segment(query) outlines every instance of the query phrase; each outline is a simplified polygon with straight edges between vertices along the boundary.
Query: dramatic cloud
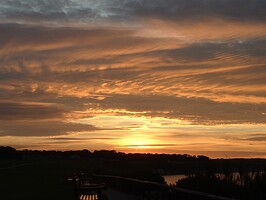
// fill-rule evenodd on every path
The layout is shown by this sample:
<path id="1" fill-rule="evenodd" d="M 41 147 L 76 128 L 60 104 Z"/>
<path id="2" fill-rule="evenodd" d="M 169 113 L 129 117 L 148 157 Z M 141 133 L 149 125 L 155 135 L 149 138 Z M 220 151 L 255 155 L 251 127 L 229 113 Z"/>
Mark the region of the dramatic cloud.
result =
<path id="1" fill-rule="evenodd" d="M 186 120 L 198 124 L 204 123 L 209 124 L 221 124 L 234 123 L 232 124 L 241 123 L 266 123 L 266 117 L 260 112 L 265 109 L 265 104 L 230 103 L 229 102 L 223 103 L 215 102 L 200 98 L 184 98 L 180 97 L 160 96 L 154 96 L 114 95 L 114 96 L 105 98 L 104 100 L 99 103 L 101 109 L 124 109 L 130 111 L 140 112 L 144 112 L 144 115 L 155 117 L 159 117 L 160 116 Z"/>
<path id="2" fill-rule="evenodd" d="M 0 130 L 1 136 L 32 136 L 36 137 L 45 136 L 68 135 L 67 134 L 83 132 L 90 132 L 94 131 L 98 129 L 91 125 L 64 122 L 60 121 L 24 121 L 10 122 L 6 122 L 0 121 Z"/>
<path id="3" fill-rule="evenodd" d="M 249 145 L 250 151 L 245 154 L 262 156 L 265 151 L 266 97 L 266 24 L 266 1 L 262 0 L 105 0 L 8 0 L 0 2 L 0 133 L 0 145 L 43 147 L 59 149 L 65 149 L 64 144 L 67 143 L 69 148 L 89 148 L 93 149 L 104 148 L 117 148 L 131 151 L 138 147 L 155 152 L 177 152 L 192 149 L 203 152 L 222 152 L 225 148 L 233 155 L 238 155 Z M 236 145 L 234 141 L 240 141 L 244 143 Z M 141 145 L 137 140 L 145 141 Z M 53 139 L 48 137 L 60 136 Z"/>
<path id="4" fill-rule="evenodd" d="M 241 21 L 265 21 L 265 6 L 266 4 L 264 0 L 214 0 L 158 0 L 151 1 L 147 0 L 79 0 L 59 0 L 55 2 L 52 0 L 16 0 L 12 1 L 5 1 L 0 3 L 0 12 L 3 20 L 8 21 L 17 21 L 25 23 L 50 22 L 48 23 L 57 24 L 69 22 L 76 22 L 85 23 L 106 20 L 112 20 L 124 21 L 125 19 L 130 20 L 135 20 L 141 18 L 161 18 L 167 20 L 172 20 L 185 21 L 189 20 L 198 21 L 205 19 L 220 18 L 228 20 Z"/>
<path id="5" fill-rule="evenodd" d="M 6 103 L 0 102 L 0 120 L 17 120 L 21 119 L 23 120 L 27 120 L 31 119 L 32 120 L 41 119 L 45 119 L 62 118 L 63 116 L 66 112 L 66 110 L 65 110 L 59 106 L 52 105 L 46 104 L 40 104 L 26 103 L 22 104 L 16 103 Z"/>

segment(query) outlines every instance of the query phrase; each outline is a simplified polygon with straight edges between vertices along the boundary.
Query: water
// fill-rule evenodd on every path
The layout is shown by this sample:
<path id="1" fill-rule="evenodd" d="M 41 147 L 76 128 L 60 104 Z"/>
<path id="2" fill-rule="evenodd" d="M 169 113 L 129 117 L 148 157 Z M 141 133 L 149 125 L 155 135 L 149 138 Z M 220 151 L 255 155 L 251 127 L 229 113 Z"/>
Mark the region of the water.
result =
<path id="1" fill-rule="evenodd" d="M 188 176 L 184 174 L 181 174 L 177 175 L 167 175 L 163 176 L 163 177 L 168 185 L 172 185 L 174 184 L 175 186 L 176 182 L 177 182 L 182 179 L 187 178 Z M 235 172 L 230 174 L 232 178 L 232 180 L 239 184 L 241 182 L 239 182 L 240 180 L 240 176 L 238 172 Z M 255 175 L 259 172 L 255 173 L 253 172 L 249 172 L 247 175 L 252 179 L 254 179 Z M 225 178 L 225 175 L 221 173 L 216 173 L 215 175 L 220 178 L 223 179 Z"/>
<path id="2" fill-rule="evenodd" d="M 163 177 L 168 185 L 172 185 L 177 183 L 176 182 L 189 176 L 182 174 L 180 175 L 167 175 L 163 176 Z"/>

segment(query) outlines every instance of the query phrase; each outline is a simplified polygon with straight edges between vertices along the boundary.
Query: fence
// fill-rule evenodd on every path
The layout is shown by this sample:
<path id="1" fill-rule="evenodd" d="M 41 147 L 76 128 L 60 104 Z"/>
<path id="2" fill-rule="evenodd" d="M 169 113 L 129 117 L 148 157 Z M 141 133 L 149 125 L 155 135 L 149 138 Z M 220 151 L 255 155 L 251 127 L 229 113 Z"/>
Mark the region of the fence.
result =
<path id="1" fill-rule="evenodd" d="M 167 184 L 162 184 L 148 181 L 144 181 L 135 179 L 116 176 L 103 175 L 99 175 L 93 174 L 93 178 L 98 181 L 106 183 L 107 187 L 111 187 L 116 189 L 116 190 L 124 192 L 130 194 L 138 199 L 145 200 L 237 200 L 230 198 L 213 195 L 207 193 L 190 190 L 166 185 Z"/>

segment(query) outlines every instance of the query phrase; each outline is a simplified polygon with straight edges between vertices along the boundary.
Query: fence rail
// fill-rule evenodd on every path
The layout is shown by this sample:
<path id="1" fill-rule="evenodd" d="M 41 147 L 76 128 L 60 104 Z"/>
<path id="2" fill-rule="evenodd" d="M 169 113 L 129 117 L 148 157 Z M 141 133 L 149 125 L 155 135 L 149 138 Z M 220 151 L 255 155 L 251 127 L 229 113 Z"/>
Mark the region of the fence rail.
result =
<path id="1" fill-rule="evenodd" d="M 93 174 L 93 178 L 98 181 L 105 182 L 107 186 L 112 187 L 118 190 L 135 196 L 139 199 L 144 200 L 236 200 L 236 199 L 225 197 L 210 194 L 202 192 L 195 191 L 187 189 L 180 188 L 154 182 L 138 180 L 136 179 L 121 177 L 117 176 L 103 175 L 99 175 Z"/>

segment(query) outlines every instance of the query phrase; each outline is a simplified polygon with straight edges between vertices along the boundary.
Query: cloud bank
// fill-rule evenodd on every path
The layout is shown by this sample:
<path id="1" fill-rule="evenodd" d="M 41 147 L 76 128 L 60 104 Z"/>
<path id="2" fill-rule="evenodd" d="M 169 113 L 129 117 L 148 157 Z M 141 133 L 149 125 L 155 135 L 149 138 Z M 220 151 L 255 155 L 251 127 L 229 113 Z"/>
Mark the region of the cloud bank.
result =
<path id="1" fill-rule="evenodd" d="M 243 22 L 248 21 L 256 22 L 265 21 L 265 10 L 266 4 L 264 0 L 218 0 L 214 1 L 210 0 L 155 0 L 151 1 L 147 0 L 108 0 L 60 0 L 55 2 L 51 0 L 15 0 L 13 1 L 5 1 L 0 3 L 0 11 L 2 20 L 13 22 L 34 23 L 43 22 L 48 22 L 53 24 L 57 24 L 69 22 L 78 22 L 85 23 L 102 21 L 114 21 L 137 20 L 140 18 L 157 18 L 167 20 L 172 20 L 185 21 L 190 20 L 197 21 L 214 18 L 221 18 L 225 20 L 231 20 Z"/>
<path id="2" fill-rule="evenodd" d="M 265 134 L 263 129 L 266 123 L 266 68 L 265 63 L 266 47 L 266 32 L 265 17 L 266 1 L 262 0 L 152 0 L 96 0 L 61 0 L 57 1 L 45 0 L 14 0 L 0 2 L 0 131 L 1 138 L 3 145 L 11 136 L 17 146 L 21 146 L 22 137 L 46 137 L 61 136 L 69 139 L 69 133 L 75 133 L 79 139 L 81 134 L 91 134 L 92 138 L 117 138 L 108 143 L 103 139 L 103 144 L 109 148 L 121 146 L 121 138 L 142 132 L 149 142 L 151 134 L 155 141 L 142 146 L 154 147 L 157 143 L 160 149 L 165 145 L 165 151 L 179 151 L 181 147 L 185 149 L 197 144 L 197 136 L 203 134 L 205 143 L 202 138 L 198 139 L 200 144 L 206 144 L 206 140 L 210 140 L 208 148 L 218 152 L 226 146 L 232 151 L 241 151 L 248 142 L 252 143 L 252 151 L 260 153 L 265 149 Z M 195 130 L 192 135 L 196 141 L 190 144 L 187 139 L 178 134 L 173 135 L 173 128 L 178 133 L 182 130 L 184 125 Z M 233 125 L 237 126 L 231 131 L 238 136 L 228 139 L 227 128 Z M 171 146 L 173 138 L 177 141 L 182 140 L 185 146 Z M 235 139 L 243 141 L 243 146 L 234 146 Z M 165 131 L 164 143 L 157 131 Z M 211 128 L 216 134 L 210 136 L 205 130 Z M 135 147 L 139 144 L 130 143 L 122 146 Z M 111 120 L 118 120 L 112 128 Z M 55 148 L 62 148 L 64 139 L 59 146 Z M 225 126 L 218 130 L 214 127 Z M 250 134 L 255 126 L 255 133 Z M 96 142 L 90 145 L 96 147 Z M 211 142 L 218 147 L 212 146 Z"/>

